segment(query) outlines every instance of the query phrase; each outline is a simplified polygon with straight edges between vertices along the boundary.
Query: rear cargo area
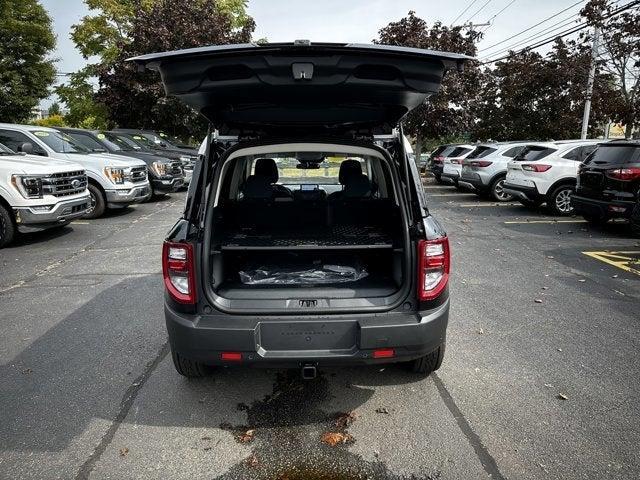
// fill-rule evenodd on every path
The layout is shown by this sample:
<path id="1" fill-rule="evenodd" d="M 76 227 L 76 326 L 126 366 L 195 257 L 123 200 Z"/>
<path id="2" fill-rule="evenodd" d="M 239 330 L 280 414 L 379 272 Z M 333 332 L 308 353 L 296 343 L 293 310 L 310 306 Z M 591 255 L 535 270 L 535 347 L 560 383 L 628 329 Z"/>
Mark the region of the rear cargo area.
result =
<path id="1" fill-rule="evenodd" d="M 380 162 L 373 167 L 365 160 L 348 159 L 346 167 L 341 159 L 310 172 L 288 169 L 271 158 L 260 158 L 256 165 L 255 159 L 244 160 L 245 166 L 230 167 L 229 175 L 239 184 L 236 193 L 230 185 L 228 196 L 214 208 L 211 244 L 211 287 L 216 296 L 240 305 L 242 301 L 271 300 L 306 301 L 340 299 L 383 299 L 394 296 L 401 289 L 405 276 L 405 234 L 400 207 L 392 195 L 391 174 L 383 169 Z M 295 177 L 296 183 L 284 183 L 284 175 Z M 270 178 L 266 181 L 259 176 L 269 172 Z"/>
<path id="2" fill-rule="evenodd" d="M 402 279 L 402 255 L 399 216 L 391 203 L 382 201 L 359 201 L 330 204 L 318 201 L 312 205 L 292 202 L 240 203 L 227 206 L 221 216 L 226 220 L 220 224 L 220 234 L 214 243 L 213 266 L 213 284 L 218 294 L 226 298 L 265 298 L 316 295 L 341 298 L 389 296 L 399 289 Z"/>

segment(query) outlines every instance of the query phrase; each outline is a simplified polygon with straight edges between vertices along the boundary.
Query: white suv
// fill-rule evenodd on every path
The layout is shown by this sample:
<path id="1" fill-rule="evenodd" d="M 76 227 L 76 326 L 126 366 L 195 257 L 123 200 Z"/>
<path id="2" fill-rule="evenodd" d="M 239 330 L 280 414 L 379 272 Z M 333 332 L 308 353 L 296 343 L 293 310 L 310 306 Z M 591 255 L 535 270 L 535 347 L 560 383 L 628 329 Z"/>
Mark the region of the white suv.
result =
<path id="1" fill-rule="evenodd" d="M 24 233 L 65 225 L 75 218 L 84 215 L 90 205 L 90 197 L 87 188 L 87 178 L 83 168 L 79 164 L 33 156 L 17 154 L 0 143 L 0 248 L 11 243 L 17 231 Z"/>
<path id="2" fill-rule="evenodd" d="M 576 187 L 577 175 L 579 166 L 590 153 L 594 151 L 601 140 L 569 140 L 565 141 L 536 143 L 528 144 L 509 164 L 504 189 L 506 193 L 511 194 L 526 206 L 538 206 L 546 202 L 549 211 L 556 215 L 569 215 L 573 213 L 573 209 L 570 199 Z"/>
<path id="3" fill-rule="evenodd" d="M 449 155 L 444 157 L 443 162 L 443 168 L 441 178 L 444 183 L 454 184 L 458 188 L 458 181 L 460 177 L 462 166 L 462 161 L 475 150 L 475 145 L 466 144 L 456 146 L 458 147 L 452 151 Z"/>
<path id="4" fill-rule="evenodd" d="M 107 208 L 122 208 L 134 203 L 139 203 L 150 197 L 151 190 L 147 175 L 147 165 L 143 161 L 127 157 L 91 153 L 90 150 L 76 142 L 69 136 L 54 129 L 30 125 L 0 124 L 0 143 L 15 151 L 60 160 L 72 161 L 81 165 L 85 171 L 88 178 L 88 189 L 91 196 L 91 207 L 87 217 L 94 218 L 101 216 Z"/>
<path id="5" fill-rule="evenodd" d="M 507 171 L 507 165 L 525 146 L 526 142 L 506 142 L 502 143 L 488 143 L 479 145 L 463 160 L 459 185 L 475 191 L 479 195 L 489 194 L 496 201 L 504 202 L 513 200 L 513 196 L 505 192 L 503 188 Z"/>

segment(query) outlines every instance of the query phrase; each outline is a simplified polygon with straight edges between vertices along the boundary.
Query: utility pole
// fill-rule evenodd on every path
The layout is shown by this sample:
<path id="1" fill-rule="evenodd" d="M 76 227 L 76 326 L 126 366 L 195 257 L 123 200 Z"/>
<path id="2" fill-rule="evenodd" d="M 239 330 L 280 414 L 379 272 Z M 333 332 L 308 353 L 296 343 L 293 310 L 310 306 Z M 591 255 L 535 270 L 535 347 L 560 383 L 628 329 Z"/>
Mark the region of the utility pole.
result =
<path id="1" fill-rule="evenodd" d="M 476 27 L 489 26 L 492 24 L 490 22 L 484 23 L 475 24 L 471 22 L 461 25 L 461 28 L 466 29 L 472 30 Z"/>
<path id="2" fill-rule="evenodd" d="M 592 96 L 595 77 L 596 64 L 598 56 L 598 46 L 600 30 L 597 24 L 594 28 L 594 36 L 592 45 L 591 62 L 587 84 L 585 101 L 582 124 L 581 139 L 586 139 L 588 130 Z"/>

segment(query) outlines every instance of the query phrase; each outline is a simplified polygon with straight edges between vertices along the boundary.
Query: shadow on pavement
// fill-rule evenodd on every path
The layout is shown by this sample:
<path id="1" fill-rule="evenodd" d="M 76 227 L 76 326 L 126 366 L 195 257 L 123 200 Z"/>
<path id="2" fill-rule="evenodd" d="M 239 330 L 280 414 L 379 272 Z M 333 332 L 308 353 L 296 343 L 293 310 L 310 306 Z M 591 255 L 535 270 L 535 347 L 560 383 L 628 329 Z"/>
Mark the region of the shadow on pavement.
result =
<path id="1" fill-rule="evenodd" d="M 177 375 L 168 364 L 169 359 L 159 360 L 166 338 L 162 307 L 161 277 L 157 274 L 126 279 L 96 295 L 49 330 L 8 363 L 0 367 L 0 409 L 3 419 L 0 425 L 0 448 L 5 451 L 39 452 L 64 450 L 73 442 L 82 441 L 97 445 L 113 421 L 128 423 L 125 393 L 137 389 L 136 380 L 150 362 L 163 363 L 163 371 L 149 372 L 149 383 L 143 385 L 135 404 L 135 425 L 221 428 L 233 436 L 250 429 L 260 429 L 254 453 L 264 463 L 268 454 L 271 458 L 265 474 L 288 471 L 288 478 L 393 478 L 381 463 L 367 463 L 341 446 L 332 448 L 317 441 L 323 433 L 330 431 L 347 432 L 347 426 L 336 427 L 336 416 L 340 413 L 354 411 L 374 395 L 374 386 L 406 384 L 425 380 L 396 366 L 372 367 L 326 370 L 313 381 L 302 381 L 298 371 L 247 369 L 220 369 L 209 378 L 191 382 Z M 250 467 L 242 463 L 231 469 L 238 478 L 256 478 Z M 316 476 L 322 473 L 341 472 L 340 477 Z M 297 476 L 290 468 L 306 472 L 307 476 Z M 439 395 L 430 382 L 425 384 L 433 388 L 433 395 Z M 211 402 L 204 402 L 203 397 L 211 398 Z"/>

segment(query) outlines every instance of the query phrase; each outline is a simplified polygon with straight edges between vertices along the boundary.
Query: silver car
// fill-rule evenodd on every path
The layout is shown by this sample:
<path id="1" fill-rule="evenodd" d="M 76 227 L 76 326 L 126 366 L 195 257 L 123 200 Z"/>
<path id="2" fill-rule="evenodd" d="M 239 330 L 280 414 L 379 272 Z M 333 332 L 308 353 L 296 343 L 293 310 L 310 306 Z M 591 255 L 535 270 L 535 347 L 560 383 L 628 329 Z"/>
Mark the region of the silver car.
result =
<path id="1" fill-rule="evenodd" d="M 478 145 L 462 162 L 462 167 L 460 177 L 458 181 L 459 185 L 473 190 L 479 194 L 489 194 L 494 200 L 503 202 L 513 200 L 513 196 L 505 192 L 503 188 L 507 170 L 507 163 L 513 159 L 529 142 L 506 142 L 504 143 L 487 143 Z"/>

